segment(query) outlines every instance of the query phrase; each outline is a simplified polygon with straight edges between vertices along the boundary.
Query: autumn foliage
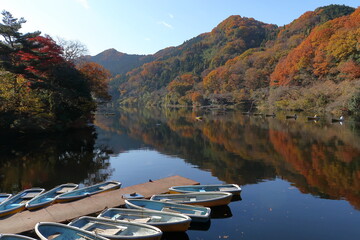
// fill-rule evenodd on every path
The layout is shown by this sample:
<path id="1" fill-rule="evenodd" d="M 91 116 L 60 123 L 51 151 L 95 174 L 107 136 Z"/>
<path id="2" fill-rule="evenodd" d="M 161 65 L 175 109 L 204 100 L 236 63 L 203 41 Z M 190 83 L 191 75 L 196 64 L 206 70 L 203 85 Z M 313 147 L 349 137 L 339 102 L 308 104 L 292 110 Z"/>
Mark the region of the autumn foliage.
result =
<path id="1" fill-rule="evenodd" d="M 177 47 L 166 48 L 151 56 L 154 60 L 130 71 L 125 75 L 113 79 L 113 83 L 119 82 L 121 84 L 114 84 L 120 104 L 141 105 L 196 105 L 200 103 L 191 95 L 195 92 L 203 97 L 202 104 L 239 104 L 244 100 L 251 98 L 260 101 L 270 101 L 271 89 L 280 86 L 294 86 L 305 87 L 322 82 L 330 81 L 337 83 L 347 80 L 356 81 L 359 77 L 359 10 L 342 5 L 329 5 L 305 13 L 290 23 L 281 27 L 256 21 L 255 19 L 238 16 L 231 16 L 222 22 L 210 32 L 202 34 L 188 41 Z M 197 80 L 190 84 L 187 78 L 183 77 L 188 74 L 194 76 Z"/>
<path id="2" fill-rule="evenodd" d="M 279 62 L 271 76 L 271 85 L 298 85 L 309 84 L 317 79 L 323 80 L 330 79 L 347 79 L 351 80 L 359 77 L 358 73 L 360 67 L 359 63 L 360 59 L 358 43 L 360 42 L 360 9 L 357 9 L 353 14 L 332 20 L 321 25 L 315 28 L 307 38 L 297 47 Z"/>
<path id="3" fill-rule="evenodd" d="M 96 102 L 93 96 L 103 99 L 109 99 L 106 80 L 109 76 L 108 72 L 101 66 L 91 63 L 85 63 L 76 69 L 73 63 L 63 58 L 63 49 L 49 35 L 41 36 L 39 32 L 23 34 L 19 32 L 22 24 L 26 22 L 23 18 L 19 19 L 14 18 L 9 12 L 3 10 L 3 23 L 0 23 L 0 35 L 3 39 L 0 43 L 0 98 L 1 102 L 0 111 L 0 129 L 25 132 L 32 131 L 48 131 L 63 130 L 76 125 L 85 123 L 91 119 L 90 114 L 96 107 Z"/>

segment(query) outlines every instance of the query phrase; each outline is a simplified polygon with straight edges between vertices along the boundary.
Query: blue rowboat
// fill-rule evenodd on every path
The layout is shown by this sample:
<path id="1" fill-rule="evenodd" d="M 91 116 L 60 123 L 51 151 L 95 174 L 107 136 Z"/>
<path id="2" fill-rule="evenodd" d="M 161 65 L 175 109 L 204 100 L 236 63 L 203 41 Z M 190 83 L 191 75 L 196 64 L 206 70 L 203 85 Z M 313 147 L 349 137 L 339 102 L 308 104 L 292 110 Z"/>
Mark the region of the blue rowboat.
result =
<path id="1" fill-rule="evenodd" d="M 185 215 L 176 213 L 164 212 L 145 209 L 137 209 L 115 208 L 108 208 L 98 215 L 99 218 L 106 218 L 114 220 L 124 220 L 129 222 L 133 222 L 146 224 L 154 226 L 158 228 L 164 232 L 182 232 L 187 231 L 190 226 L 191 218 Z"/>
<path id="2" fill-rule="evenodd" d="M 192 218 L 192 222 L 207 222 L 210 218 L 210 212 L 211 212 L 210 208 L 200 206 L 196 206 L 181 204 L 165 202 L 149 200 L 141 199 L 126 199 L 125 202 L 127 208 L 138 209 L 149 209 L 159 211 L 177 213 L 186 215 Z"/>
<path id="3" fill-rule="evenodd" d="M 211 185 L 194 185 L 178 186 L 174 186 L 170 188 L 169 187 L 169 192 L 172 193 L 181 193 L 200 192 L 228 192 L 233 194 L 234 195 L 240 195 L 241 191 L 241 188 L 236 184 L 213 184 Z"/>
<path id="4" fill-rule="evenodd" d="M 33 198 L 45 191 L 45 189 L 41 188 L 30 188 L 32 189 L 27 189 L 13 196 L 0 204 L 0 217 L 1 217 L 19 212 L 25 209 L 25 204 Z"/>
<path id="5" fill-rule="evenodd" d="M 26 204 L 26 208 L 30 210 L 33 210 L 51 205 L 55 200 L 55 199 L 58 195 L 72 191 L 77 188 L 78 188 L 78 184 L 69 183 L 67 184 L 63 184 L 56 187 L 34 198 L 28 202 Z"/>
<path id="6" fill-rule="evenodd" d="M 4 193 L 0 193 L 0 204 L 5 201 L 9 199 L 12 195 L 13 194 Z"/>
<path id="7" fill-rule="evenodd" d="M 39 238 L 43 240 L 50 240 L 54 239 L 65 240 L 108 240 L 108 239 L 90 232 L 74 227 L 58 223 L 48 222 L 40 222 L 35 225 L 35 231 Z"/>
<path id="8" fill-rule="evenodd" d="M 232 193 L 224 192 L 193 192 L 195 193 L 173 194 L 165 194 L 153 195 L 150 199 L 150 200 L 154 200 L 168 202 L 172 202 L 191 205 L 198 205 L 206 207 L 211 207 L 227 205 L 231 202 L 232 198 Z"/>
<path id="9" fill-rule="evenodd" d="M 36 240 L 36 239 L 26 236 L 22 235 L 14 234 L 0 234 L 0 240 Z"/>
<path id="10" fill-rule="evenodd" d="M 100 193 L 117 189 L 121 187 L 121 183 L 116 181 L 107 181 L 105 182 L 86 187 L 82 188 L 66 193 L 61 194 L 59 195 L 55 198 L 55 202 L 65 202 L 77 200 L 89 196 Z"/>
<path id="11" fill-rule="evenodd" d="M 93 232 L 98 235 L 111 239 L 116 240 L 122 239 L 131 240 L 160 240 L 162 235 L 161 230 L 155 227 L 149 225 L 124 221 L 113 220 L 104 218 L 100 218 L 84 216 L 72 221 L 67 225 L 75 227 L 88 231 Z"/>

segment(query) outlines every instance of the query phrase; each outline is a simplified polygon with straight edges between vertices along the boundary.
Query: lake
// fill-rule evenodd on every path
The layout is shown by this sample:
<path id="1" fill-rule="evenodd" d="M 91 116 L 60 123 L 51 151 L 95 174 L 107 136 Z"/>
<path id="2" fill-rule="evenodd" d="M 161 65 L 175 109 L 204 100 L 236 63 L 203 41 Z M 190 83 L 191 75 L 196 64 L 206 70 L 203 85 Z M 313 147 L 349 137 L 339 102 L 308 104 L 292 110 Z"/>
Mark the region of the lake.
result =
<path id="1" fill-rule="evenodd" d="M 164 111 L 157 109 L 142 110 L 136 109 L 129 109 L 118 112 L 96 115 L 94 126 L 79 130 L 51 136 L 34 136 L 30 139 L 25 137 L 21 138 L 2 137 L 0 141 L 0 192 L 16 193 L 22 189 L 32 187 L 42 187 L 49 189 L 62 183 L 71 182 L 87 185 L 106 180 L 119 180 L 124 187 L 174 175 L 178 175 L 192 179 L 202 184 L 221 183 L 235 183 L 242 186 L 241 198 L 232 202 L 226 207 L 213 208 L 211 221 L 207 224 L 193 226 L 187 233 L 165 234 L 163 239 L 199 240 L 222 239 L 328 239 L 358 239 L 360 234 L 360 126 L 358 122 L 347 118 L 344 123 L 331 123 L 331 116 L 325 116 L 318 121 L 307 121 L 306 114 L 300 114 L 296 120 L 285 118 L 285 113 L 278 113 L 275 118 L 260 116 L 246 116 L 240 112 L 220 109 L 210 110 L 173 109 Z"/>

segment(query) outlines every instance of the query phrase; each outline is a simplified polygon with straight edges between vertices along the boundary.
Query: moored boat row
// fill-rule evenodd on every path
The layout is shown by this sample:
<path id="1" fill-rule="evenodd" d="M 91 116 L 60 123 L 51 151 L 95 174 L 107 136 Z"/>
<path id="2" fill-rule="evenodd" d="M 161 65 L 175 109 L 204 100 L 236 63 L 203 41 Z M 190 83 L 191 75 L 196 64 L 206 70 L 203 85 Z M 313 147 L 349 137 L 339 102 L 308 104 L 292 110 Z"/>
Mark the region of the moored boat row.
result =
<path id="1" fill-rule="evenodd" d="M 33 210 L 48 206 L 56 202 L 72 201 L 103 192 L 117 189 L 121 187 L 121 183 L 116 181 L 108 181 L 101 183 L 79 189 L 77 184 L 72 184 L 72 183 L 60 185 L 46 192 L 44 188 L 35 188 L 27 189 L 13 196 L 9 195 L 2 194 L 0 195 L 7 198 L 0 203 L 0 217 L 2 217 L 16 213 L 24 210 L 25 209 Z"/>
<path id="2" fill-rule="evenodd" d="M 58 223 L 44 222 L 37 223 L 35 227 L 36 234 L 42 239 L 83 239 L 87 240 L 96 239 L 133 239 L 160 240 L 163 232 L 184 232 L 189 228 L 191 222 L 209 222 L 211 210 L 209 207 L 225 205 L 230 203 L 233 195 L 240 194 L 241 188 L 234 184 L 222 184 L 220 185 L 196 185 L 199 186 L 189 190 L 191 186 L 178 186 L 178 187 L 187 188 L 188 193 L 178 194 L 165 194 L 153 195 L 150 200 L 144 199 L 126 199 L 125 202 L 127 209 L 121 208 L 114 208 L 106 209 L 96 217 L 83 216 L 70 222 L 68 225 Z M 74 184 L 67 185 L 63 184 L 44 193 L 44 189 L 38 189 L 42 191 L 37 194 L 23 194 L 22 196 L 33 196 L 32 200 L 24 204 L 30 208 L 36 209 L 44 205 L 45 206 L 57 201 L 61 196 L 66 202 L 70 197 L 74 200 L 94 194 L 115 189 L 120 187 L 121 183 L 111 181 L 105 183 L 93 185 L 93 186 L 77 189 L 78 185 Z M 20 238 L 5 239 L 10 240 L 22 239 L 20 234 Z M 11 198 L 3 202 L 10 202 Z"/>

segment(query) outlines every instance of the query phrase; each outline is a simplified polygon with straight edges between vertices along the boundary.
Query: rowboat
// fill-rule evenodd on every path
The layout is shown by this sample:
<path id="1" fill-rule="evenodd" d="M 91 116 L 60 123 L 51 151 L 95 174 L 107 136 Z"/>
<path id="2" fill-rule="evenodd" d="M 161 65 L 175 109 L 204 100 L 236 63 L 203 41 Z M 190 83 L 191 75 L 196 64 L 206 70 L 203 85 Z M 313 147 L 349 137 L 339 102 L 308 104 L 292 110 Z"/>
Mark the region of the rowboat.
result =
<path id="1" fill-rule="evenodd" d="M 0 193 L 0 204 L 5 201 L 9 199 L 12 195 L 13 194 L 4 193 Z"/>
<path id="2" fill-rule="evenodd" d="M 39 238 L 43 240 L 61 239 L 72 240 L 108 240 L 108 239 L 98 235 L 95 235 L 94 233 L 87 231 L 74 227 L 58 223 L 48 222 L 40 222 L 35 225 L 35 231 Z"/>
<path id="3" fill-rule="evenodd" d="M 295 119 L 296 120 L 297 119 L 297 115 L 295 114 L 293 115 L 288 115 L 287 114 L 286 119 Z"/>
<path id="4" fill-rule="evenodd" d="M 241 191 L 241 188 L 236 184 L 213 184 L 211 185 L 194 185 L 176 186 L 170 187 L 169 190 L 170 193 L 181 193 L 200 192 L 228 192 L 233 194 L 234 195 L 239 195 Z"/>
<path id="5" fill-rule="evenodd" d="M 195 193 L 175 194 L 164 194 L 154 195 L 149 199 L 152 200 L 180 203 L 182 204 L 197 205 L 208 207 L 213 207 L 218 206 L 227 205 L 231 202 L 232 198 L 232 193 L 224 192 L 193 192 Z"/>
<path id="6" fill-rule="evenodd" d="M 335 122 L 340 122 L 340 123 L 344 121 L 344 117 L 342 116 L 339 117 L 341 118 L 335 119 L 334 118 L 330 121 Z"/>
<path id="7" fill-rule="evenodd" d="M 36 239 L 26 236 L 22 235 L 14 234 L 0 234 L 0 240 L 36 240 Z"/>
<path id="8" fill-rule="evenodd" d="M 145 209 L 136 209 L 114 208 L 108 208 L 101 213 L 97 216 L 103 218 L 108 218 L 114 220 L 123 220 L 131 222 L 143 223 L 154 226 L 158 228 L 164 232 L 181 232 L 186 231 L 189 227 L 191 222 L 191 218 L 185 215 L 176 213 L 164 212 Z"/>
<path id="9" fill-rule="evenodd" d="M 200 206 L 196 206 L 181 204 L 165 202 L 157 201 L 142 199 L 126 199 L 125 202 L 127 208 L 138 209 L 149 209 L 159 211 L 176 213 L 185 214 L 191 218 L 193 222 L 207 222 L 210 218 L 210 212 L 211 212 L 210 208 Z"/>
<path id="10" fill-rule="evenodd" d="M 77 219 L 73 221 L 67 225 L 75 227 L 88 231 L 93 232 L 98 235 L 111 239 L 116 240 L 120 239 L 133 240 L 160 240 L 162 235 L 161 230 L 153 226 L 143 224 L 124 221 L 113 220 L 104 218 L 99 218 L 93 217 L 85 216 Z"/>
<path id="11" fill-rule="evenodd" d="M 320 120 L 320 117 L 319 117 L 315 115 L 316 116 L 310 117 L 312 116 L 308 116 L 307 119 L 309 121 L 315 121 Z"/>
<path id="12" fill-rule="evenodd" d="M 32 210 L 48 206 L 52 204 L 55 200 L 55 199 L 58 195 L 72 191 L 77 188 L 78 188 L 78 184 L 69 183 L 67 184 L 63 184 L 56 187 L 34 198 L 28 202 L 26 204 L 26 208 L 30 210 Z"/>
<path id="13" fill-rule="evenodd" d="M 28 189 L 24 190 L 5 201 L 0 204 L 0 217 L 1 217 L 19 212 L 25 209 L 25 204 L 33 198 L 45 191 L 45 189 L 41 188 L 30 188 L 32 189 Z"/>
<path id="14" fill-rule="evenodd" d="M 55 202 L 65 202 L 77 200 L 89 196 L 100 193 L 117 189 L 121 187 L 121 183 L 116 181 L 108 181 L 86 187 L 69 192 L 58 195 L 55 199 Z"/>

